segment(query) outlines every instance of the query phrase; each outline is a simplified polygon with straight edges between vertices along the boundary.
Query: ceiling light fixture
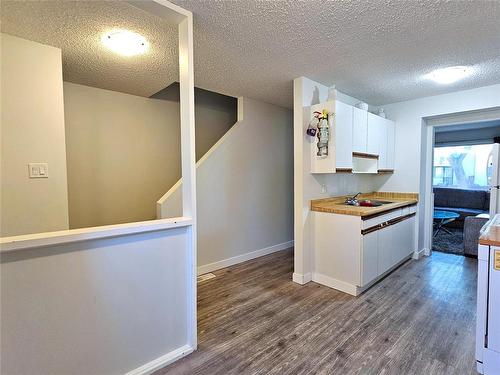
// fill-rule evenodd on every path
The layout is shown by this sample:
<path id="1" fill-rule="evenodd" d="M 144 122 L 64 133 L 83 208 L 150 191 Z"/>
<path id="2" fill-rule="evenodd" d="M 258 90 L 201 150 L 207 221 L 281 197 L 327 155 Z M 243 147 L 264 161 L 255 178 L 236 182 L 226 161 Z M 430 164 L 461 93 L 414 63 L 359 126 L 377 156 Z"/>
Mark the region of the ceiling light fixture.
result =
<path id="1" fill-rule="evenodd" d="M 465 66 L 452 66 L 454 67 L 449 67 L 435 70 L 424 76 L 427 79 L 429 79 L 441 84 L 450 84 L 460 80 L 472 74 L 474 68 Z"/>
<path id="2" fill-rule="evenodd" d="M 146 39 L 142 36 L 136 33 L 130 31 L 124 30 L 118 30 L 106 34 L 102 36 L 101 40 L 104 45 L 113 51 L 124 56 L 132 56 L 136 55 L 143 54 L 148 50 L 149 45 Z"/>

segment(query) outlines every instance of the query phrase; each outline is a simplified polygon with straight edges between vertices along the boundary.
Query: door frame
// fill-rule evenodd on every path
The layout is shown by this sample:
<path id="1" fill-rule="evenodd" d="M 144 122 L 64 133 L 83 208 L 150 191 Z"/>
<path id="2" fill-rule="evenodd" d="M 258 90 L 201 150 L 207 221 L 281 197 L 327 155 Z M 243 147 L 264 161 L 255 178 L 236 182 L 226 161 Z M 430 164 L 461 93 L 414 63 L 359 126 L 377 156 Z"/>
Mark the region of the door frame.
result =
<path id="1" fill-rule="evenodd" d="M 422 134 L 423 138 L 422 147 L 422 154 L 424 158 L 422 162 L 421 171 L 423 179 L 420 184 L 422 197 L 424 201 L 423 218 L 423 243 L 424 255 L 429 256 L 432 252 L 433 216 L 434 201 L 433 186 L 433 165 L 435 129 L 438 127 L 450 126 L 460 124 L 470 124 L 498 120 L 500 120 L 500 106 L 478 110 L 450 113 L 436 116 L 422 117 Z"/>

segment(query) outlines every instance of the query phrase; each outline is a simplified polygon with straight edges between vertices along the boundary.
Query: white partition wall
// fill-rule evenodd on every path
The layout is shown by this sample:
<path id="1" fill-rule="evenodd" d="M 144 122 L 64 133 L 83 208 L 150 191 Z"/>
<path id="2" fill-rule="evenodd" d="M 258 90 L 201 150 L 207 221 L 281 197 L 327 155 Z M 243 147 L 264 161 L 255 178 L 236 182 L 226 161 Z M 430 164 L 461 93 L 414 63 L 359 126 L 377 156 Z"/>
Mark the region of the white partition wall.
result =
<path id="1" fill-rule="evenodd" d="M 183 188 L 183 217 L 142 222 L 1 238 L 1 343 L 2 357 L 0 373 L 8 374 L 148 374 L 189 353 L 196 349 L 196 206 L 192 14 L 175 5 L 163 0 L 130 2 L 144 10 L 179 24 L 179 54 L 181 98 L 181 141 Z M 9 96 L 4 91 L 2 97 Z"/>
<path id="2" fill-rule="evenodd" d="M 378 191 L 389 177 L 382 175 L 364 175 L 349 173 L 312 173 L 311 160 L 311 147 L 314 147 L 314 140 L 305 134 L 311 118 L 311 106 L 326 102 L 328 95 L 328 87 L 305 77 L 299 77 L 294 80 L 294 248 L 294 267 L 293 280 L 301 285 L 311 281 L 314 261 L 313 256 L 314 241 L 312 217 L 310 213 L 310 200 L 362 192 Z M 351 105 L 360 101 L 339 92 L 336 99 L 340 102 Z"/>

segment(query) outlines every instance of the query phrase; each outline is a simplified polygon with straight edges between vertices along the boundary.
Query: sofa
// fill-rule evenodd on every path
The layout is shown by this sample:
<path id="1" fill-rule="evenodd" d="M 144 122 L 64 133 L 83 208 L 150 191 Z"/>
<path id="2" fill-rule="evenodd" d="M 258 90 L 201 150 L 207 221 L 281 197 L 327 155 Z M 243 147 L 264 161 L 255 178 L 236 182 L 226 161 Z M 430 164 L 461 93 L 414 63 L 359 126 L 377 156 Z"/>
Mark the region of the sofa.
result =
<path id="1" fill-rule="evenodd" d="M 480 234 L 480 231 L 489 219 L 489 214 L 481 214 L 476 216 L 469 216 L 465 218 L 464 225 L 464 230 L 463 234 L 464 242 L 464 255 L 477 258 L 478 252 L 478 242 Z"/>
<path id="2" fill-rule="evenodd" d="M 434 209 L 439 210 L 450 211 L 458 213 L 461 216 L 447 226 L 458 228 L 463 228 L 464 224 L 465 218 L 471 216 L 476 216 L 482 214 L 487 214 L 489 211 L 489 199 L 490 195 L 489 191 L 479 190 L 472 190 L 449 188 L 442 188 L 436 187 L 433 189 L 434 193 Z"/>

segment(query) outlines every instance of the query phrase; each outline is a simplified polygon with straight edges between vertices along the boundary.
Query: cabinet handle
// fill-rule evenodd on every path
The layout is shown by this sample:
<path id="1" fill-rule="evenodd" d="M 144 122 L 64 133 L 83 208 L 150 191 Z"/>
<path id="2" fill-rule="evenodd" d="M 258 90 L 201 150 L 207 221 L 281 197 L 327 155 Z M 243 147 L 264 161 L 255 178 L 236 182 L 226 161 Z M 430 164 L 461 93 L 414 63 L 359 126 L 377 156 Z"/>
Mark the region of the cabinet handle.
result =
<path id="1" fill-rule="evenodd" d="M 364 235 L 375 231 L 380 230 L 388 226 L 390 226 L 410 218 L 416 215 L 416 213 L 413 213 L 403 216 L 384 222 L 381 223 L 372 227 L 364 229 L 361 230 L 361 234 Z"/>

